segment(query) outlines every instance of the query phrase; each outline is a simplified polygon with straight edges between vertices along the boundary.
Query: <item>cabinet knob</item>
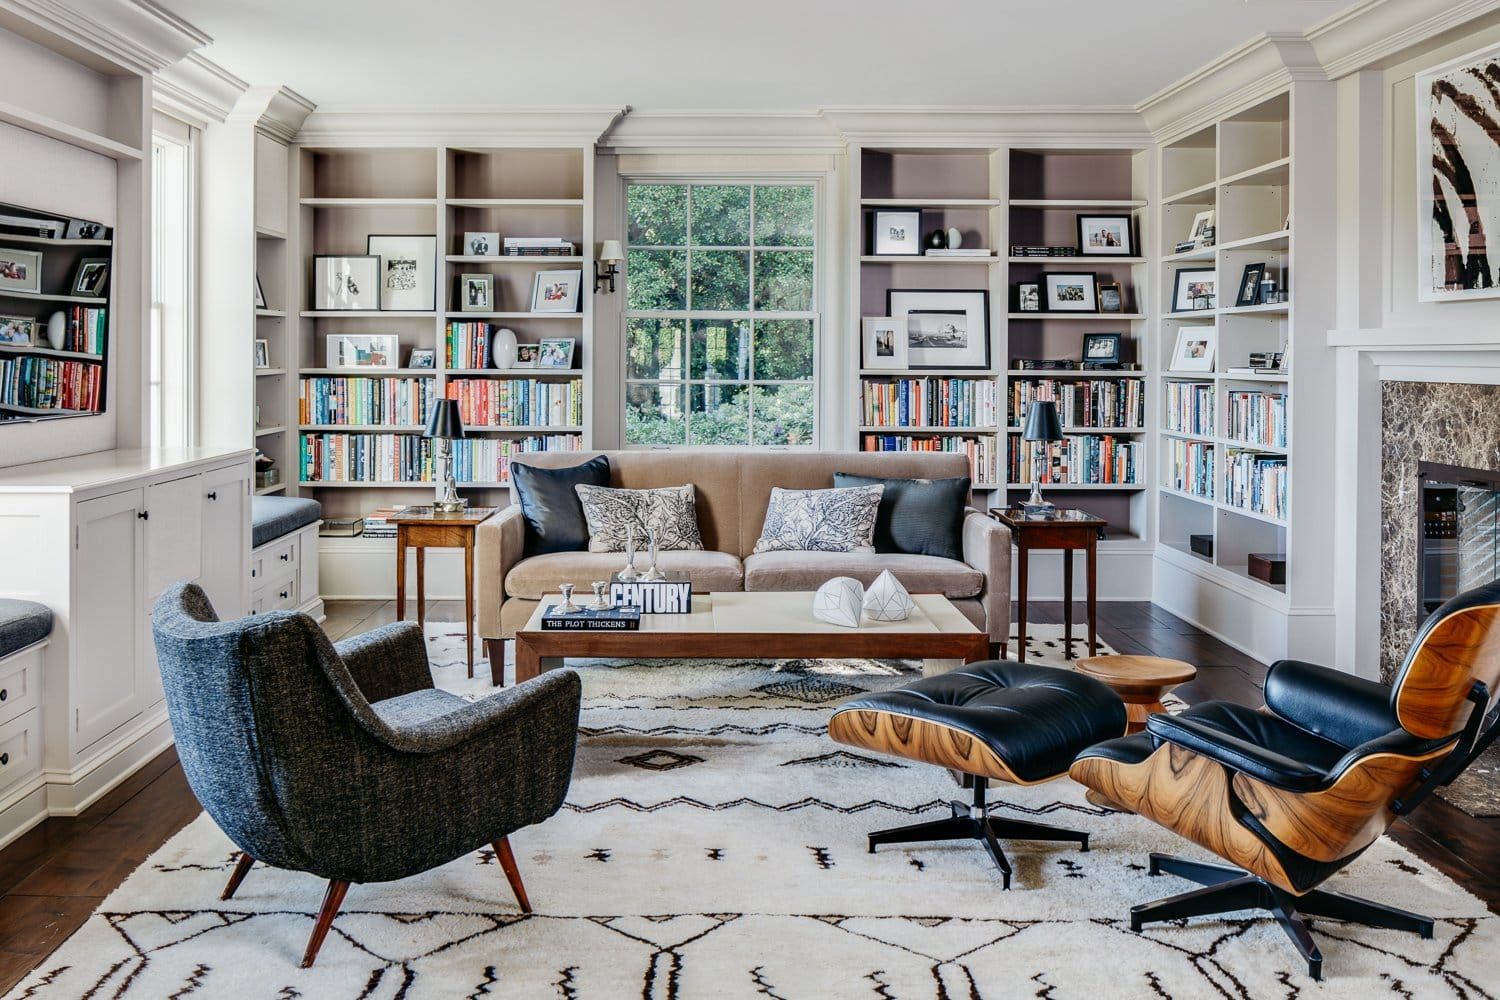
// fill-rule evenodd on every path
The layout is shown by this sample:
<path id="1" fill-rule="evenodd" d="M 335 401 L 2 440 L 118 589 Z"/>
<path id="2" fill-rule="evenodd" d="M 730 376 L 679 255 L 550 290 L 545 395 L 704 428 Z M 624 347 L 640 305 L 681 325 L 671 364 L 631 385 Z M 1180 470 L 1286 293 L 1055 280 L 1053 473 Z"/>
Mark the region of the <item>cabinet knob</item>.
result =
<path id="1" fill-rule="evenodd" d="M 290 562 L 290 553 L 283 553 L 279 555 L 280 561 L 286 562 Z"/>
<path id="2" fill-rule="evenodd" d="M 289 591 L 284 590 L 279 593 L 280 599 L 285 599 L 289 598 Z"/>
<path id="3" fill-rule="evenodd" d="M 8 698 L 8 689 L 0 689 L 0 702 L 5 702 Z"/>
<path id="4" fill-rule="evenodd" d="M 0 753 L 0 766 L 4 766 L 8 765 L 9 761 L 9 753 Z"/>
<path id="5" fill-rule="evenodd" d="M 207 494 L 207 499 L 211 501 L 216 501 L 218 497 L 217 491 L 212 491 Z"/>
<path id="6" fill-rule="evenodd" d="M 137 517 L 142 520 L 147 520 L 149 517 L 149 512 L 143 510 L 138 512 Z"/>

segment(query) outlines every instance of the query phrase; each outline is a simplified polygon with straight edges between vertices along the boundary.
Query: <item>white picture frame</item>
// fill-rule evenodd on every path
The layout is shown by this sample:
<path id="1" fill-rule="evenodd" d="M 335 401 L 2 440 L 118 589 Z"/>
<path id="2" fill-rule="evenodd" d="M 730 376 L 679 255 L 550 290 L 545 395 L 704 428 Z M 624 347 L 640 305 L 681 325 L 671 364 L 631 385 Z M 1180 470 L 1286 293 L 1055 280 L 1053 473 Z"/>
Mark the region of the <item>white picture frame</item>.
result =
<path id="1" fill-rule="evenodd" d="M 869 219 L 870 233 L 869 251 L 872 256 L 921 256 L 923 252 L 922 234 L 923 213 L 921 209 L 892 208 L 871 210 Z"/>
<path id="2" fill-rule="evenodd" d="M 1215 325 L 1201 324 L 1184 324 L 1179 328 L 1169 369 L 1174 372 L 1213 372 L 1217 341 L 1217 329 Z"/>
<path id="3" fill-rule="evenodd" d="M 474 273 L 465 273 L 460 276 L 459 292 L 460 302 L 460 311 L 488 313 L 495 311 L 495 278 L 494 274 Z"/>
<path id="4" fill-rule="evenodd" d="M 489 232 L 475 231 L 464 233 L 463 254 L 467 256 L 480 257 L 501 256 L 501 241 L 499 232 Z"/>
<path id="5" fill-rule="evenodd" d="M 436 310 L 436 257 L 437 237 L 433 235 L 370 235 L 367 240 L 367 254 L 379 257 L 379 309 L 383 311 L 412 312 L 432 312 Z"/>
<path id="6" fill-rule="evenodd" d="M 254 367 L 257 369 L 265 369 L 271 367 L 269 359 L 269 340 L 258 338 L 254 340 Z"/>
<path id="7" fill-rule="evenodd" d="M 400 351 L 399 339 L 396 335 L 373 334 L 335 334 L 326 336 L 326 368 L 350 369 L 359 368 L 394 369 L 399 367 Z"/>
<path id="8" fill-rule="evenodd" d="M 1188 239 L 1201 246 L 1208 235 L 1207 231 L 1212 230 L 1215 226 L 1216 211 L 1212 209 L 1206 209 L 1196 213 L 1189 228 Z"/>
<path id="9" fill-rule="evenodd" d="M 511 369 L 537 369 L 540 355 L 540 343 L 517 343 L 516 359 Z"/>
<path id="10" fill-rule="evenodd" d="M 40 293 L 41 285 L 43 254 L 39 252 L 22 250 L 16 248 L 0 246 L 0 290 L 13 292 Z"/>
<path id="11" fill-rule="evenodd" d="M 539 369 L 560 370 L 572 370 L 573 360 L 576 342 L 574 338 L 545 338 L 540 341 L 535 368 Z"/>
<path id="12" fill-rule="evenodd" d="M 863 317 L 862 322 L 863 329 L 862 346 L 862 368 L 873 370 L 902 370 L 907 368 L 909 359 L 907 320 L 890 317 Z"/>
<path id="13" fill-rule="evenodd" d="M 380 259 L 371 255 L 318 255 L 314 257 L 313 306 L 315 311 L 375 311 L 379 309 L 379 283 Z"/>
<path id="14" fill-rule="evenodd" d="M 540 270 L 534 275 L 531 311 L 535 313 L 578 313 L 581 296 L 582 270 L 578 269 Z"/>
<path id="15" fill-rule="evenodd" d="M 941 290 L 887 289 L 887 310 L 889 317 L 905 323 L 907 334 L 908 367 L 912 369 L 958 369 L 984 371 L 990 368 L 990 344 L 987 290 Z"/>

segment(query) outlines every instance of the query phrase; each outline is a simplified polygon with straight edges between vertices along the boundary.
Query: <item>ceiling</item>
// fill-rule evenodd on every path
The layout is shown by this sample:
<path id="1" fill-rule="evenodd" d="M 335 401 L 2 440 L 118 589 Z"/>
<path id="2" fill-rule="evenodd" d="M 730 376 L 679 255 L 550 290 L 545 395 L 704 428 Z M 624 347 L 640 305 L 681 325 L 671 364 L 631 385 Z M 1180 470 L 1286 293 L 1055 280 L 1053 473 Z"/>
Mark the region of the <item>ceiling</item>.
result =
<path id="1" fill-rule="evenodd" d="M 808 111 L 828 106 L 1118 106 L 1134 104 L 1261 32 L 1302 31 L 1358 0 L 755 0 L 526 0 L 162 0 L 164 5 L 216 39 L 203 54 L 253 85 L 288 85 L 324 109 L 601 107 L 628 105 L 646 111 Z"/>

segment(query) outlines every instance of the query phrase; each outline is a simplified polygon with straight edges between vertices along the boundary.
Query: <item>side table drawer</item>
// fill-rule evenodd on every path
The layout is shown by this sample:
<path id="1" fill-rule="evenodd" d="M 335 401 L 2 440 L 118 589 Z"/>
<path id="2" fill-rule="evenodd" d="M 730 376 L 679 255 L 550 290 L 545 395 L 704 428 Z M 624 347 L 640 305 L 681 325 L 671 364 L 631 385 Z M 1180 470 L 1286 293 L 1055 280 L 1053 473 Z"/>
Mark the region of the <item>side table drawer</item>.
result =
<path id="1" fill-rule="evenodd" d="M 298 576 L 294 573 L 255 588 L 252 595 L 252 614 L 256 614 L 281 610 L 295 610 L 301 603 L 299 593 Z"/>
<path id="2" fill-rule="evenodd" d="M 5 723 L 34 708 L 39 704 L 39 699 L 44 642 L 18 652 L 0 661 L 0 724 Z"/>
<path id="3" fill-rule="evenodd" d="M 36 774 L 40 769 L 40 712 L 34 709 L 0 726 L 0 794 L 19 782 Z"/>
<path id="4" fill-rule="evenodd" d="M 295 534 L 274 541 L 253 552 L 251 558 L 251 578 L 253 587 L 266 580 L 280 576 L 284 572 L 293 571 L 298 567 L 299 536 Z"/>

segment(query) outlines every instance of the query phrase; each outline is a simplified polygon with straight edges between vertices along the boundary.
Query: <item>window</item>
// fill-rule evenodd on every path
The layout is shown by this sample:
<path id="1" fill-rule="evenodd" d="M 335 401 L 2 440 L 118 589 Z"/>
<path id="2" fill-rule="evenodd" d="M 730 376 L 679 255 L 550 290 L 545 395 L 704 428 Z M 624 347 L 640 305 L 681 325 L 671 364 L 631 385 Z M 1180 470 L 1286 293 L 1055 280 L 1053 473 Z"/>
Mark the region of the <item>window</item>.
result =
<path id="1" fill-rule="evenodd" d="M 152 287 L 149 378 L 150 442 L 157 447 L 175 447 L 193 444 L 193 367 L 191 307 L 191 186 L 190 151 L 185 128 L 181 137 L 157 133 L 153 139 Z"/>
<path id="2" fill-rule="evenodd" d="M 816 254 L 817 189 L 808 183 L 630 184 L 627 189 L 627 298 L 625 350 L 625 442 L 627 446 L 813 446 L 815 421 L 815 372 L 819 323 Z"/>

